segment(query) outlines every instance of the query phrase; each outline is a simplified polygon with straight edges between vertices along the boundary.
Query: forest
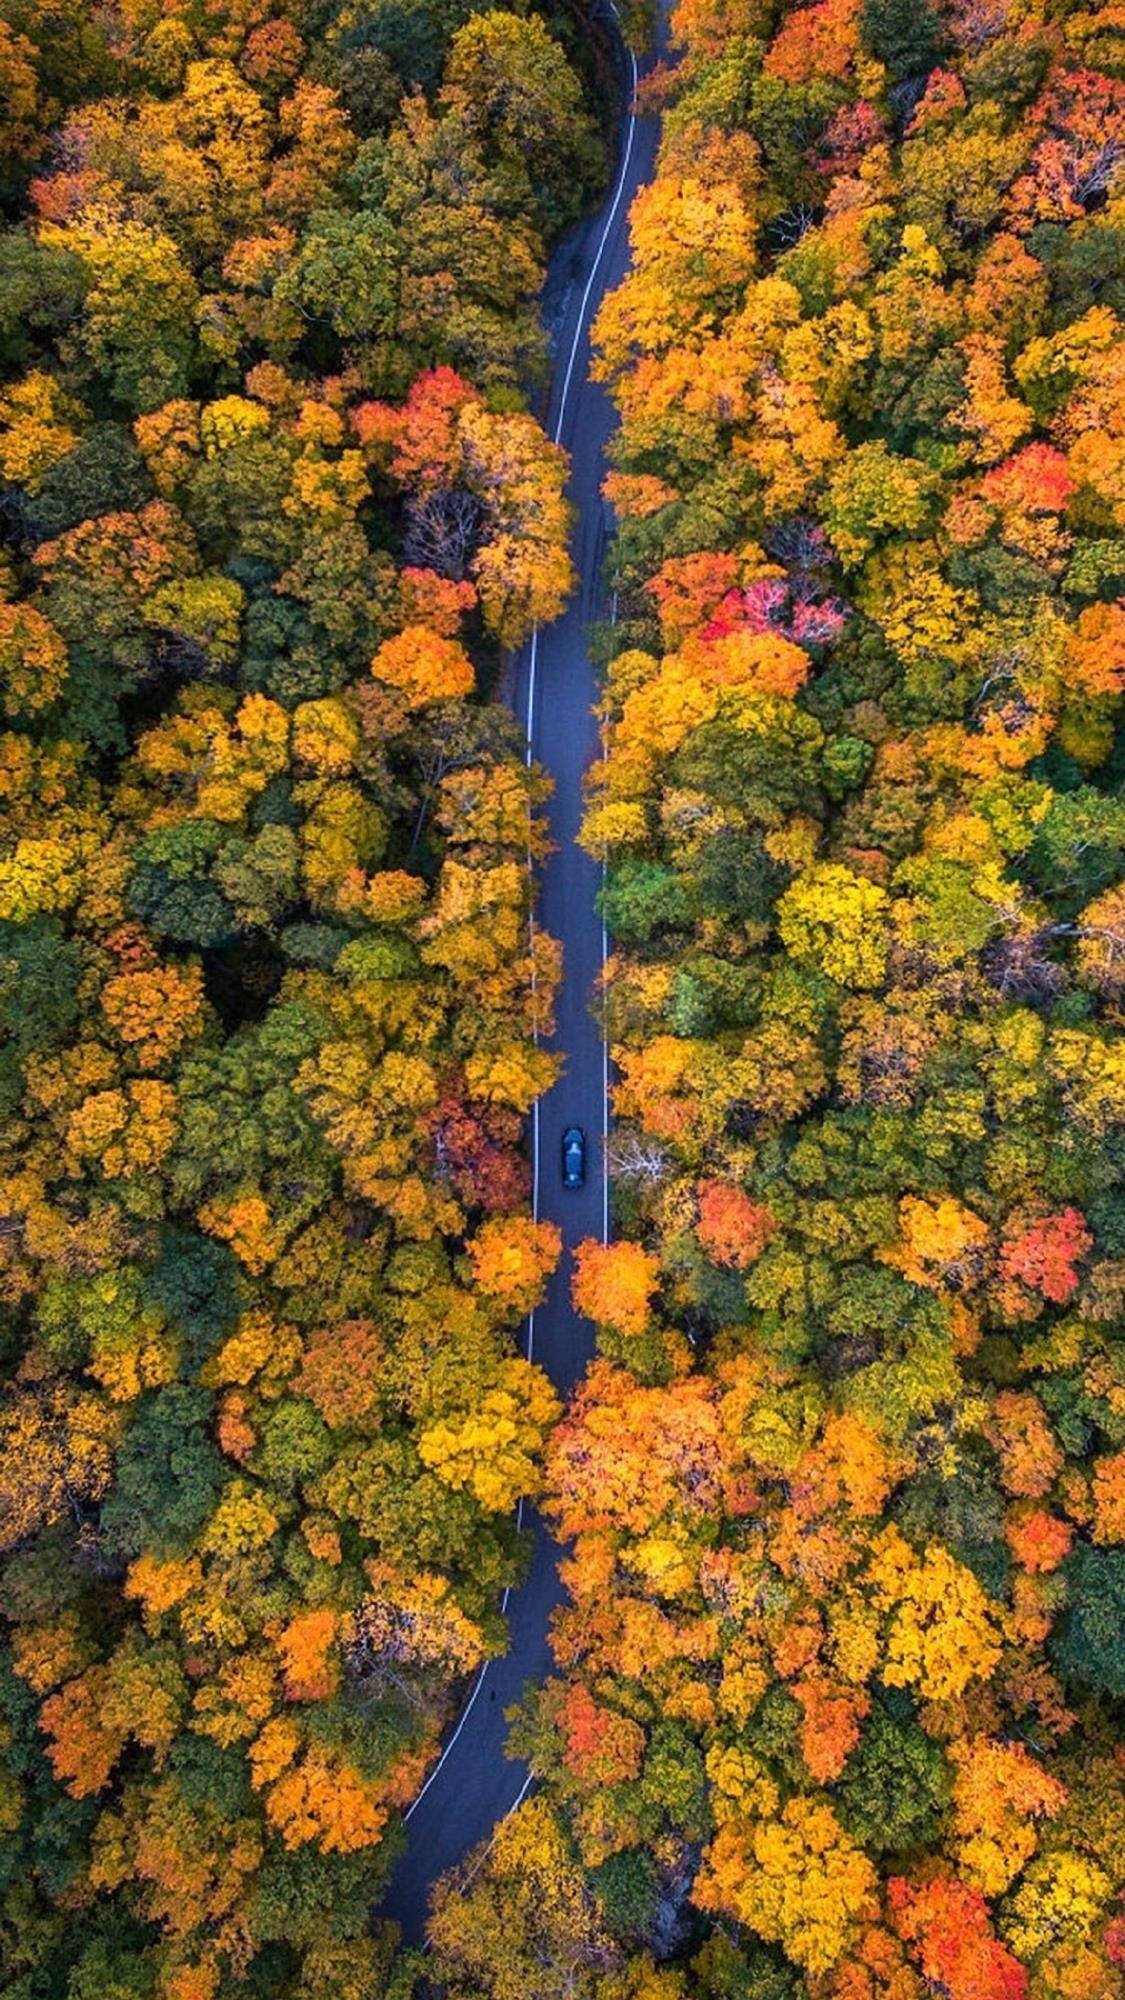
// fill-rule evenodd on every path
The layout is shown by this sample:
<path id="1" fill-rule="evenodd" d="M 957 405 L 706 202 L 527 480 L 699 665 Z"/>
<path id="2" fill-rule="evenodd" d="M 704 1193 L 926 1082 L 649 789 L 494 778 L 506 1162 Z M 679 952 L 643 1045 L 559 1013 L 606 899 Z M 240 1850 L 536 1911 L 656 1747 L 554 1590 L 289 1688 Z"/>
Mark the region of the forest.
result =
<path id="1" fill-rule="evenodd" d="M 565 1547 L 553 1675 L 516 1716 L 512 1739 L 539 1782 L 487 1851 L 439 1888 L 430 1935 L 439 1985 L 467 2000 L 1113 2000 L 1125 1990 L 1125 1356 L 1124 758 L 1115 729 L 1125 677 L 1125 26 L 1120 7 L 1062 0 L 681 0 L 646 99 L 663 117 L 659 173 L 632 208 L 633 271 L 599 313 L 596 368 L 620 414 L 607 492 L 620 524 L 611 562 L 620 618 L 602 632 L 604 764 L 594 769 L 583 839 L 607 869 L 615 1239 L 579 1251 L 573 1299 L 599 1326 L 599 1358 L 547 1444 L 545 1502 Z"/>
<path id="2" fill-rule="evenodd" d="M 603 189 L 608 163 L 605 82 L 573 11 L 441 0 L 0 0 L 0 815 L 0 1286 L 3 1298 L 0 1437 L 0 1991 L 6 2000 L 366 2000 L 382 1991 L 389 1943 L 370 1923 L 414 1797 L 467 1676 L 506 1643 L 499 1598 L 526 1560 L 515 1517 L 560 1406 L 548 1379 L 521 1357 L 517 1327 L 558 1256 L 554 1232 L 531 1221 L 523 1118 L 554 1070 L 534 1036 L 549 1022 L 558 953 L 529 927 L 528 855 L 540 851 L 544 784 L 501 697 L 505 660 L 571 587 L 563 461 L 535 415 L 550 363 L 537 303 L 548 245 Z"/>
<path id="3" fill-rule="evenodd" d="M 1125 16 L 1116 0 L 677 0 L 641 102 L 662 124 L 658 170 L 631 213 L 632 271 L 599 310 L 593 371 L 615 402 L 601 728 L 581 839 L 605 871 L 613 1229 L 573 1258 L 573 1307 L 598 1328 L 598 1357 L 566 1408 L 519 1338 L 561 1251 L 532 1209 L 526 1117 L 558 1069 L 545 1048 L 561 954 L 532 918 L 548 785 L 510 711 L 512 656 L 573 590 L 565 458 L 541 422 L 552 357 L 539 302 L 550 250 L 611 183 L 613 123 L 606 23 L 574 0 L 0 0 L 0 1287 L 0 2000 L 1119 2000 L 1125 1985 L 1125 751 Z M 507 1645 L 501 1598 L 525 1570 L 524 1499 L 556 1532 L 566 1597 L 552 1624 L 553 1672 L 510 1716 L 529 1796 L 436 1890 L 425 1951 L 373 1915 L 469 1678 Z"/>

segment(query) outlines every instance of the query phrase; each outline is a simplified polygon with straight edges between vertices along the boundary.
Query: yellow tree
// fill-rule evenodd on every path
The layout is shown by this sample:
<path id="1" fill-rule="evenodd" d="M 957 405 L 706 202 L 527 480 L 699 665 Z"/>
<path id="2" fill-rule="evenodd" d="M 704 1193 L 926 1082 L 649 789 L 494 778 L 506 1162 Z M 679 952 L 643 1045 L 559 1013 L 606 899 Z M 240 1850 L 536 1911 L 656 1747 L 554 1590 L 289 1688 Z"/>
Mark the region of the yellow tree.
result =
<path id="1" fill-rule="evenodd" d="M 693 1894 L 703 1909 L 729 1914 L 771 1942 L 778 1943 L 795 1963 L 814 1976 L 825 1973 L 841 1958 L 854 1938 L 860 1921 L 873 1913 L 877 1878 L 869 1859 L 848 1837 L 828 1805 L 800 1795 L 790 1800 L 778 1815 L 756 1821 L 731 1822 L 722 1827 L 709 1848 Z"/>

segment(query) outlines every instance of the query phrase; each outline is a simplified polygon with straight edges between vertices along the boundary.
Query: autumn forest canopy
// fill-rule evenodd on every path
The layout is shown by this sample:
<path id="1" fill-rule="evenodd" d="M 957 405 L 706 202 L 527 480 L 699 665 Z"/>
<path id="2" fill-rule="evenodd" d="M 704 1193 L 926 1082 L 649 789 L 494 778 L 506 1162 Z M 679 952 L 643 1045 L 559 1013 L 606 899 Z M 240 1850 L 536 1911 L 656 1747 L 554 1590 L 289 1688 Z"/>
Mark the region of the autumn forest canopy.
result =
<path id="1" fill-rule="evenodd" d="M 513 1337 L 557 1251 L 552 1232 L 530 1222 L 522 1116 L 554 1071 L 532 1036 L 549 1021 L 557 954 L 529 934 L 526 854 L 539 851 L 543 784 L 496 689 L 503 661 L 571 587 L 563 461 L 532 413 L 549 368 L 537 302 L 548 244 L 600 191 L 607 172 L 605 54 L 568 11 L 457 0 L 216 0 L 0 0 L 4 230 L 0 238 L 0 939 L 3 1358 L 0 1512 L 5 1648 L 0 1680 L 0 1989 L 7 2000 L 205 2000 L 378 1994 L 386 1955 L 369 1921 L 459 1687 L 506 1639 L 498 1602 L 525 1564 L 515 1504 L 534 1487 L 557 1398 Z"/>
<path id="2" fill-rule="evenodd" d="M 1119 9 L 1015 0 L 819 0 L 805 7 L 685 0 L 672 13 L 673 57 L 646 89 L 664 119 L 658 175 L 632 209 L 633 271 L 599 312 L 596 368 L 620 413 L 607 492 L 617 512 L 618 626 L 603 634 L 605 763 L 596 768 L 583 839 L 607 863 L 615 1242 L 579 1253 L 574 1298 L 599 1326 L 600 1357 L 547 1445 L 545 1503 L 566 1545 L 553 1679 L 528 1702 L 514 1734 L 542 1781 L 477 1875 L 442 1889 L 431 1933 L 449 1991 L 509 2000 L 1112 2000 L 1124 1991 L 1125 1700 L 1125 1145 L 1123 801 L 1118 709 L 1125 675 L 1125 22 Z"/>
<path id="3" fill-rule="evenodd" d="M 632 270 L 597 315 L 594 367 L 619 416 L 606 485 L 617 618 L 592 634 L 605 681 L 582 842 L 605 867 L 613 1233 L 574 1257 L 573 1302 L 598 1328 L 598 1358 L 566 1408 L 518 1336 L 559 1257 L 558 1231 L 532 1219 L 525 1119 L 558 1067 L 543 1047 L 561 960 L 529 910 L 548 787 L 509 710 L 512 654 L 572 590 L 565 459 L 540 422 L 551 357 L 539 303 L 550 249 L 608 186 L 614 74 L 604 21 L 559 0 L 0 0 L 0 1287 L 0 2000 L 1119 2000 L 1125 1983 L 1125 885 L 1125 16 L 1115 0 L 681 0 L 641 101 L 662 123 L 657 175 L 632 207 Z M 524 1573 L 519 1500 L 535 1497 L 561 1542 L 552 1672 L 511 1723 L 535 1786 L 490 1845 L 437 1886 L 426 1955 L 374 1916 L 415 1798 L 472 1674 L 507 1645 L 500 1598 Z"/>

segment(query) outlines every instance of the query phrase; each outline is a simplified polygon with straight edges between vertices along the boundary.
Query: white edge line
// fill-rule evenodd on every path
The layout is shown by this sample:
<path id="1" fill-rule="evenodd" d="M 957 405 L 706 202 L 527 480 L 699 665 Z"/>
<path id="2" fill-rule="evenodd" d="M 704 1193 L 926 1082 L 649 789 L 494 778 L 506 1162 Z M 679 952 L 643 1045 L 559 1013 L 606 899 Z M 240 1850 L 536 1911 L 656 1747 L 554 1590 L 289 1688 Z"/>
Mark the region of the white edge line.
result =
<path id="1" fill-rule="evenodd" d="M 456 1743 L 481 1691 L 491 1661 L 486 1661 L 480 1668 L 476 1681 L 459 1719 L 457 1725 L 438 1762 L 432 1770 L 409 1807 L 403 1813 L 403 1820 L 408 1822 L 441 1770 L 446 1758 Z M 501 1615 L 505 1615 L 512 1592 L 512 1586 L 505 1587 L 500 1600 Z M 518 1502 L 516 1519 L 517 1533 L 522 1527 L 525 1500 L 521 1495 Z"/>
<path id="2" fill-rule="evenodd" d="M 635 99 L 639 76 L 635 53 L 626 44 L 631 72 L 631 91 L 626 142 L 614 193 L 581 300 L 561 392 L 552 442 L 560 444 L 577 354 L 586 333 L 586 312 L 610 234 L 614 228 L 621 205 L 634 146 L 637 123 Z M 441 1755 L 409 1807 L 403 1813 L 403 1821 L 408 1823 L 438 1776 L 456 1744 L 482 1690 L 490 1662 L 484 1662 L 458 1722 Z M 535 626 L 530 639 L 525 737 L 527 767 L 532 764 L 539 627 Z M 608 1050 L 603 1033 L 603 1241 L 609 1241 L 609 1182 L 604 1150 L 608 1137 L 609 1109 L 609 1077 Z M 539 1100 L 532 1109 L 532 1215 L 537 1221 L 539 1212 L 540 1134 Z M 529 1772 L 513 1805 L 504 1813 L 501 1823 L 517 1809 L 534 1779 Z M 526 1358 L 532 1360 L 534 1348 L 534 1312 L 527 1317 Z M 607 931 L 603 920 L 601 933 L 603 970 L 608 956 Z M 505 1614 L 512 1589 L 509 1585 L 502 1594 L 500 1612 Z M 522 1525 L 524 1503 L 522 1496 L 517 1508 L 517 1531 Z M 528 917 L 531 941 L 534 946 L 534 904 Z M 529 842 L 527 865 L 529 876 L 534 874 Z M 611 10 L 619 20 L 619 10 L 611 1 Z M 540 1040 L 537 1026 L 534 1040 Z"/>
<path id="3" fill-rule="evenodd" d="M 483 1685 L 489 1662 L 486 1662 L 480 1669 L 472 1691 L 463 1709 L 454 1731 L 444 1749 L 441 1757 L 420 1789 L 412 1803 L 403 1813 L 403 1822 L 408 1822 L 422 1802 L 431 1786 L 439 1775 L 446 1760 L 456 1744 L 474 1707 Z"/>
<path id="4" fill-rule="evenodd" d="M 602 1151 L 603 1165 L 602 1238 L 604 1246 L 610 1242 L 610 1175 L 609 1152 L 610 1102 L 610 1056 L 609 1052 L 608 991 L 605 976 L 609 953 L 608 930 L 604 915 L 601 924 L 602 1014 Z M 618 611 L 618 593 L 615 587 L 611 596 L 610 627 L 616 626 Z M 600 729 L 601 759 L 604 765 L 609 755 L 604 725 Z M 601 872 L 603 889 L 608 875 L 608 861 L 603 857 Z"/>
<path id="5" fill-rule="evenodd" d="M 635 99 L 639 78 L 635 53 L 627 46 L 631 75 L 631 89 L 626 142 L 613 195 L 579 306 L 551 442 L 559 445 L 564 427 L 571 384 L 578 351 L 585 335 L 586 312 L 609 237 L 616 223 L 624 192 L 635 141 L 637 122 Z M 539 631 L 538 624 L 532 631 L 530 642 L 525 734 L 527 764 L 532 763 Z M 610 0 L 611 12 L 620 20 L 619 10 Z"/>
<path id="6" fill-rule="evenodd" d="M 623 197 L 636 136 L 637 121 L 635 98 L 639 77 L 635 53 L 627 47 L 631 73 L 631 94 L 629 107 L 627 137 L 614 193 L 579 306 L 574 335 L 562 387 L 553 441 L 560 443 L 572 378 L 578 350 L 584 337 L 586 313 L 609 237 L 615 225 Z M 618 8 L 614 5 L 612 11 L 619 20 Z"/>
<path id="7" fill-rule="evenodd" d="M 512 1817 L 522 1803 L 535 1780 L 534 1772 L 529 1770 L 513 1803 L 503 1814 L 495 1826 L 487 1844 L 478 1856 L 475 1864 L 468 1872 L 466 1879 L 466 1886 L 474 1880 L 487 1860 L 495 1845 L 500 1828 Z"/>

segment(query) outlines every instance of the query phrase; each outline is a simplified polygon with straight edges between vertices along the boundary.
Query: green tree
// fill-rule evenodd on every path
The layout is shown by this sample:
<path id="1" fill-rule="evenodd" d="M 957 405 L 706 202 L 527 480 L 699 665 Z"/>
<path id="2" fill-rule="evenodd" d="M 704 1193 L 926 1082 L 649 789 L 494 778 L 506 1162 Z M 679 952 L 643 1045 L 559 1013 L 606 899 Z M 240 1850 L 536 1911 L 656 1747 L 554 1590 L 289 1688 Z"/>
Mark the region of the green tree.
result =
<path id="1" fill-rule="evenodd" d="M 875 57 L 886 64 L 893 78 L 921 76 L 929 71 L 936 59 L 940 42 L 940 25 L 938 16 L 927 0 L 914 7 L 905 0 L 865 0 L 861 12 L 861 31 L 865 45 Z"/>
<path id="2" fill-rule="evenodd" d="M 564 53 L 540 17 L 499 10 L 473 15 L 453 37 L 445 69 L 445 85 L 448 92 L 459 92 L 479 133 L 501 158 L 525 161 L 547 229 L 554 233 L 577 213 L 603 174 L 603 157 L 592 119 L 584 106 L 581 86 Z"/>
<path id="3" fill-rule="evenodd" d="M 840 1813 L 844 1826 L 868 1851 L 903 1856 L 931 1844 L 940 1830 L 951 1791 L 950 1779 L 942 1748 L 921 1730 L 904 1696 L 887 1695 L 875 1702 L 839 1784 Z"/>
<path id="4" fill-rule="evenodd" d="M 1125 1692 L 1125 1649 L 1121 1640 L 1125 1624 L 1125 1555 L 1117 1548 L 1099 1548 L 1080 1542 L 1065 1563 L 1068 1607 L 1052 1645 L 1056 1661 L 1069 1682 L 1118 1697 Z"/>

